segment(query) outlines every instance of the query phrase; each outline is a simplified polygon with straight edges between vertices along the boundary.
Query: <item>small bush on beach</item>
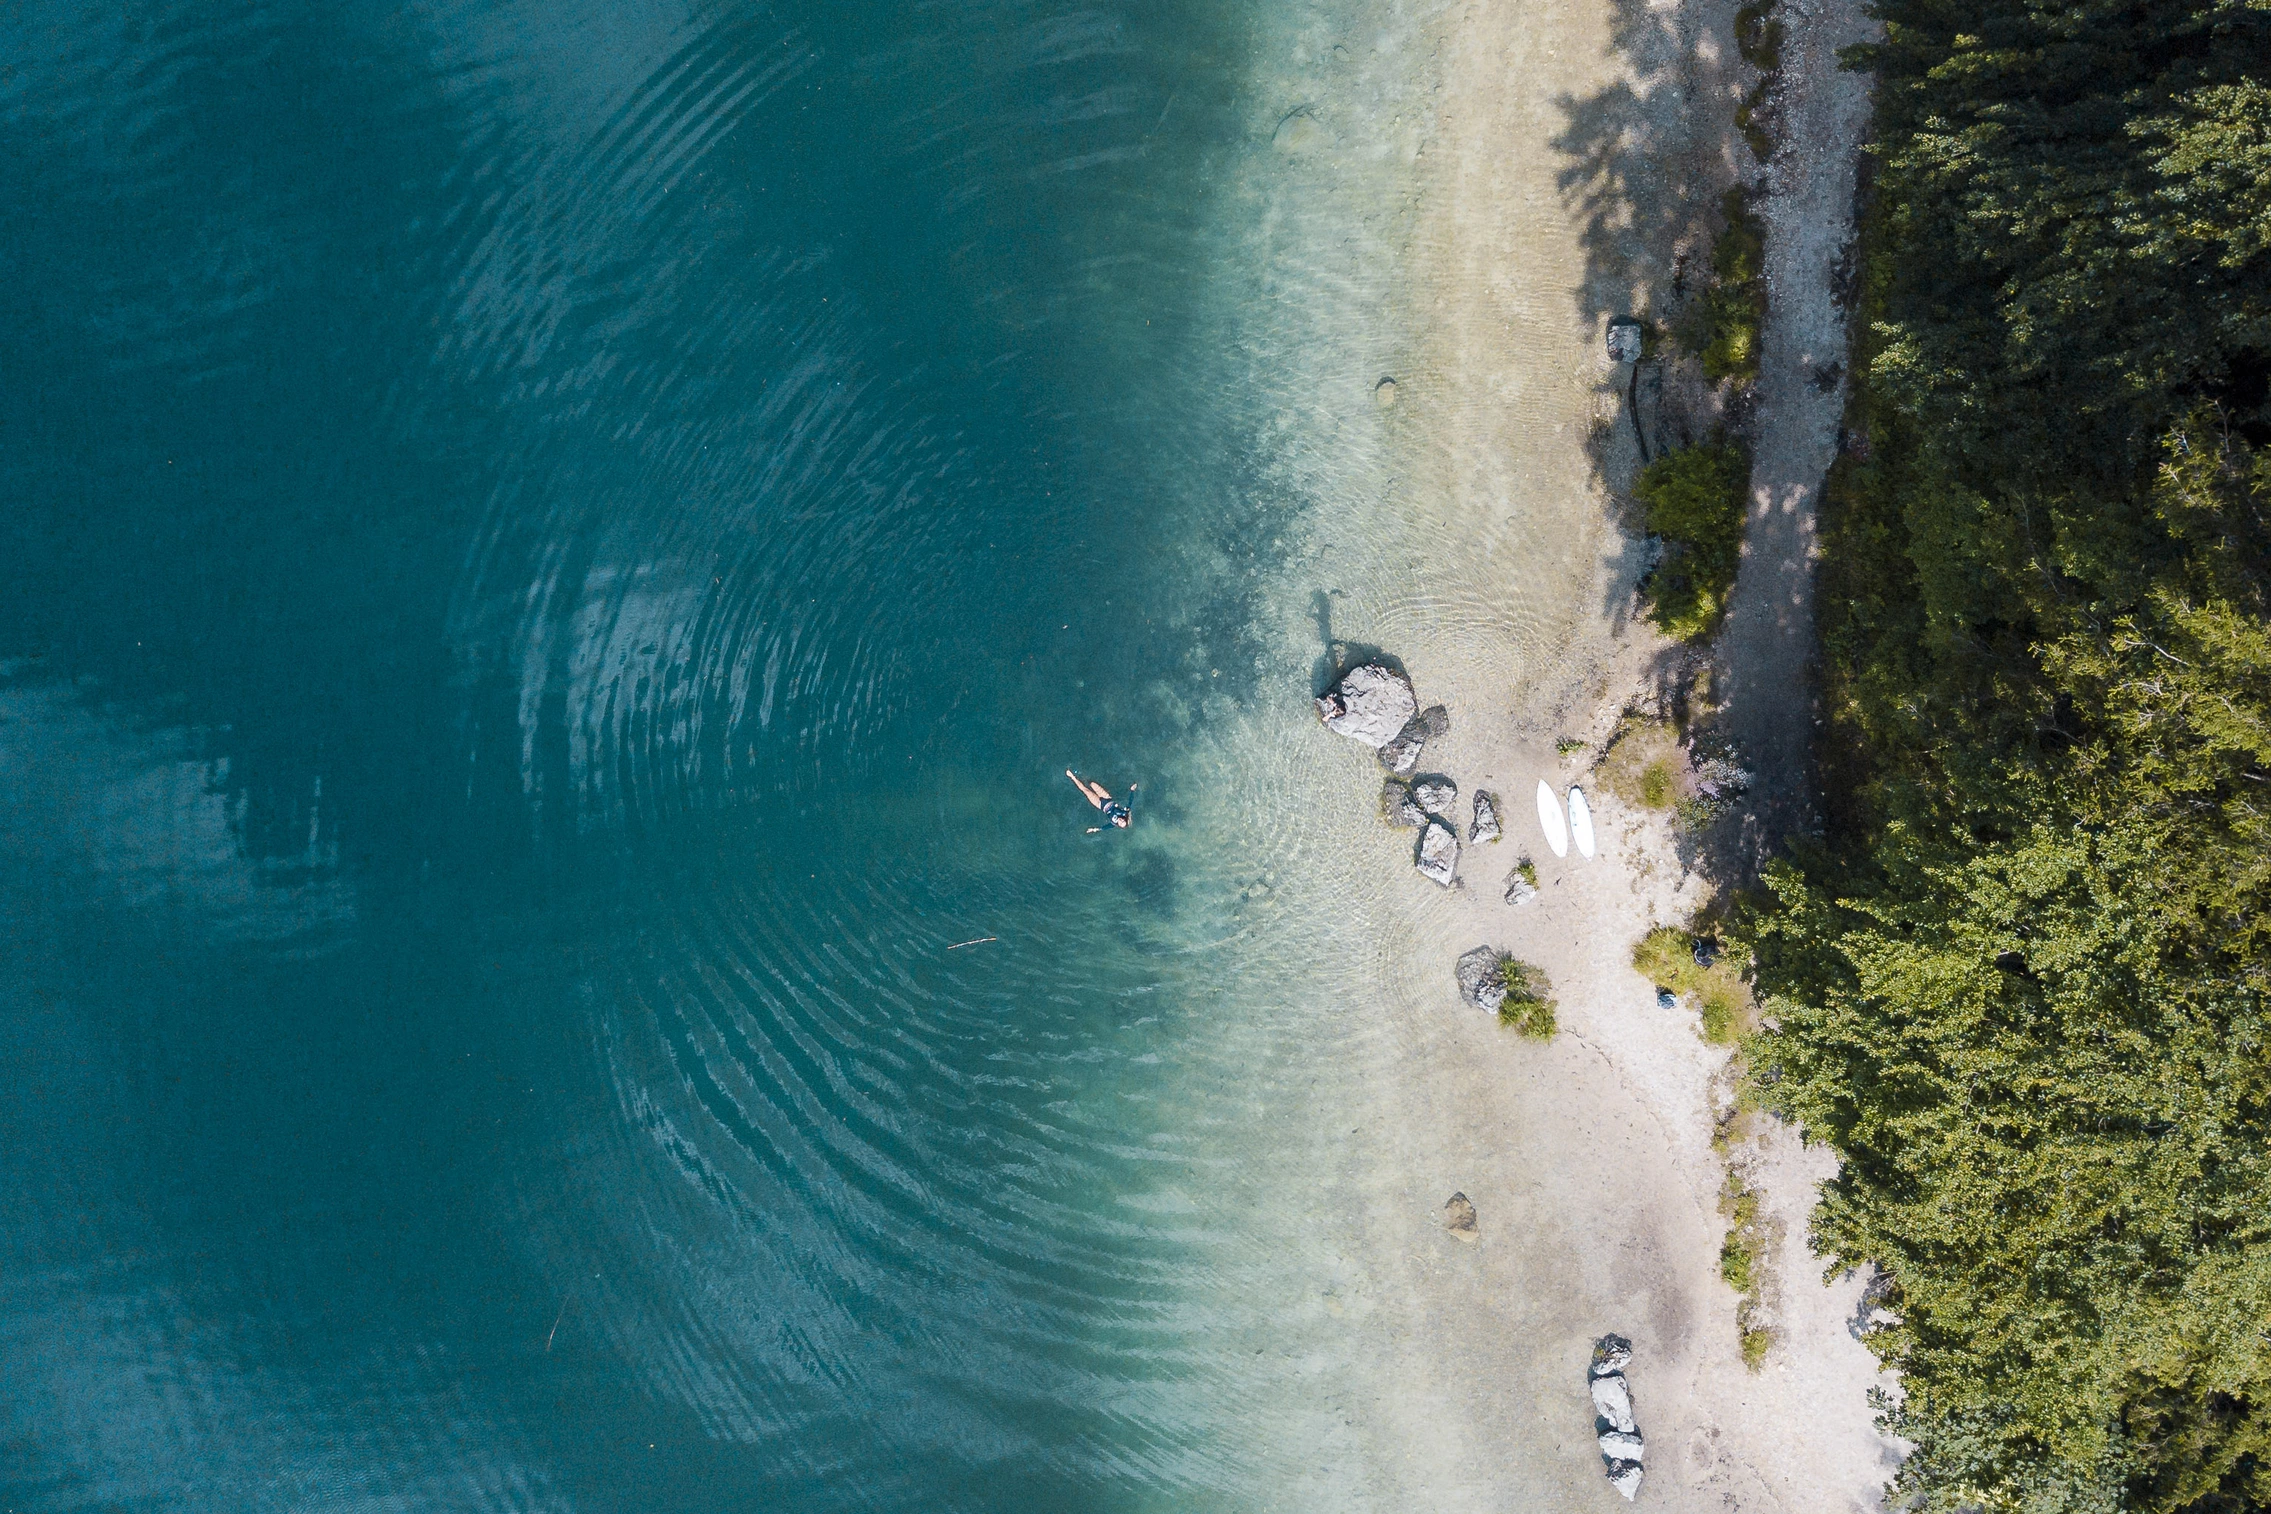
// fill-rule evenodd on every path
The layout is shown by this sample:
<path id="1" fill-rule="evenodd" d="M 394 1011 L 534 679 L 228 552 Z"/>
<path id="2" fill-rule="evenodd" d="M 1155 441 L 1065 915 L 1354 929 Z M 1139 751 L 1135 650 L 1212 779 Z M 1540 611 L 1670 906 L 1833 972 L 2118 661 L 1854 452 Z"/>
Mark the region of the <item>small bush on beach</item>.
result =
<path id="1" fill-rule="evenodd" d="M 1763 72 L 1772 73 L 1779 68 L 1780 48 L 1786 34 L 1784 24 L 1771 16 L 1777 0 L 1753 0 L 1737 11 L 1734 27 L 1738 50 L 1744 59 Z"/>
<path id="2" fill-rule="evenodd" d="M 1728 190 L 1721 203 L 1726 225 L 1713 246 L 1711 284 L 1680 324 L 1678 334 L 1682 347 L 1701 360 L 1706 376 L 1714 382 L 1729 379 L 1746 382 L 1757 377 L 1759 358 L 1759 338 L 1765 312 L 1766 288 L 1763 276 L 1764 225 L 1751 209 L 1748 193 L 1740 187 Z"/>
<path id="3" fill-rule="evenodd" d="M 1549 1039 L 1556 1033 L 1557 1025 L 1554 1005 L 1550 995 L 1550 984 L 1542 969 L 1509 956 L 1502 962 L 1502 980 L 1506 989 L 1506 997 L 1500 1009 L 1501 1023 L 1533 1038 Z"/>
<path id="4" fill-rule="evenodd" d="M 1694 961 L 1696 937 L 1674 927 L 1657 927 L 1634 948 L 1633 961 L 1637 970 L 1658 986 L 1697 999 L 1704 1039 L 1716 1045 L 1734 1045 L 1750 1025 L 1750 994 L 1734 967 L 1723 958 L 1706 967 Z"/>
<path id="5" fill-rule="evenodd" d="M 1645 584 L 1651 620 L 1668 635 L 1687 642 L 1704 639 L 1718 629 L 1739 565 L 1751 463 L 1747 450 L 1735 442 L 1717 441 L 1664 454 L 1642 471 L 1634 490 L 1645 511 L 1647 529 L 1665 541 L 1665 553 Z"/>

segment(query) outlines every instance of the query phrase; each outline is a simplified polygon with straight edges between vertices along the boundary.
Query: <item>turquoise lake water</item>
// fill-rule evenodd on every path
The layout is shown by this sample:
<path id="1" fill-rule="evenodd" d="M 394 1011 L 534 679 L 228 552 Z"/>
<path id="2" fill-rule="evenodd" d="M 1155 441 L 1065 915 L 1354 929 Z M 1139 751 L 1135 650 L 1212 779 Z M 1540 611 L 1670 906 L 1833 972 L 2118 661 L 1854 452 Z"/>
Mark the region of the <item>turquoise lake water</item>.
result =
<path id="1" fill-rule="evenodd" d="M 1289 98 L 1258 76 L 1280 27 L 1266 2 L 761 5 L 26 3 L 0 17 L 0 277 L 0 941 L 0 1504 L 16 1510 L 1148 1510 L 1279 1506 L 1304 1477 L 1363 1502 L 1324 1324 L 1283 1304 L 1289 1231 L 1254 1206 L 1340 1132 L 1316 1101 L 1332 1035 L 1306 1021 L 1309 937 L 1256 924 L 1270 869 L 1212 836 L 1233 731 L 1292 732 L 1326 628 L 1291 544 L 1302 513 L 1303 430 L 1266 370 L 1300 346 L 1312 296 L 1385 315 L 1343 264 L 1265 288 L 1250 255 L 1281 206 L 1251 195 Z M 1093 837 L 1065 767 L 1141 792 L 1131 833 Z"/>

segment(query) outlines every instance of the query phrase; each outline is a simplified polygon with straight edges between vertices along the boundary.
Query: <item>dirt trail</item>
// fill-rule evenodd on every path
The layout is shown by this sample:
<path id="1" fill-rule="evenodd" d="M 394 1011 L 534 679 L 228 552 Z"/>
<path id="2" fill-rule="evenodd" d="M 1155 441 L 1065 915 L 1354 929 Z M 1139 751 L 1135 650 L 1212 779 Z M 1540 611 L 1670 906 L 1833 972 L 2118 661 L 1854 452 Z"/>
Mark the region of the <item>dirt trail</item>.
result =
<path id="1" fill-rule="evenodd" d="M 1818 500 L 1835 453 L 1846 394 L 1846 316 L 1836 296 L 1837 265 L 1852 241 L 1857 150 L 1868 125 L 1869 99 L 1865 77 L 1836 68 L 1835 54 L 1873 32 L 1860 0 L 1785 0 L 1779 11 L 1787 26 L 1778 103 L 1778 147 L 1768 166 L 1765 200 L 1767 311 L 1762 338 L 1750 514 L 1742 561 L 1720 650 L 1725 672 L 1723 719 L 1757 776 L 1752 811 L 1746 816 L 1743 855 L 1751 866 L 1788 834 L 1810 828 L 1816 814 L 1809 752 L 1815 720 L 1813 581 Z"/>

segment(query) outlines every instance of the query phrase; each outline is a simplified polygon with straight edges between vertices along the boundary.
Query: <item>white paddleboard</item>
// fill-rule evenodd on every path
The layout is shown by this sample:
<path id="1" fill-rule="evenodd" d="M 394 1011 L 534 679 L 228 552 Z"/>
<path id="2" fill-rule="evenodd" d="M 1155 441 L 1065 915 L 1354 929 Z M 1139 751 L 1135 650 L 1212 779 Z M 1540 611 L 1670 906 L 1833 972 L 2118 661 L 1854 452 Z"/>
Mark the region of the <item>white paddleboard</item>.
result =
<path id="1" fill-rule="evenodd" d="M 1591 859 L 1595 853 L 1595 836 L 1589 804 L 1581 788 L 1573 786 L 1568 792 L 1569 828 L 1580 856 Z"/>
<path id="2" fill-rule="evenodd" d="M 1556 857 L 1566 856 L 1569 842 L 1569 832 L 1563 816 L 1561 804 L 1550 785 L 1540 779 L 1537 790 L 1537 804 L 1538 818 L 1550 849 Z M 1589 828 L 1586 841 L 1590 844 Z"/>

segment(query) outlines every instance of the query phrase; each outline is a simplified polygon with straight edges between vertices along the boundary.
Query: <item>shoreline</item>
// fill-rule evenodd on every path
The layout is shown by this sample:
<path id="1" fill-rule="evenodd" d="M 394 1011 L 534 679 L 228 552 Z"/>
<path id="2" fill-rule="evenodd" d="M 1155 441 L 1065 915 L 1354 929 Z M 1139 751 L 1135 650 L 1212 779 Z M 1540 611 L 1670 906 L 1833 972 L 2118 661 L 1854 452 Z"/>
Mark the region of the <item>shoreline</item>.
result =
<path id="1" fill-rule="evenodd" d="M 1616 501 L 1639 464 L 1624 408 L 1627 371 L 1608 366 L 1601 334 L 1610 315 L 1660 302 L 1717 189 L 1621 210 L 1590 195 L 1581 129 L 1595 104 L 1633 104 L 1645 153 L 1602 171 L 1614 187 L 1638 172 L 1766 179 L 1770 298 L 1754 426 L 1754 505 L 1733 611 L 1715 649 L 1728 678 L 1721 724 L 1761 751 L 1760 788 L 1802 794 L 1809 734 L 1811 506 L 1833 451 L 1844 385 L 1811 380 L 1845 345 L 1828 271 L 1851 234 L 1852 166 L 1867 109 L 1859 81 L 1835 72 L 1834 52 L 1863 25 L 1857 5 L 1785 3 L 1790 32 L 1776 97 L 1785 143 L 1763 169 L 1740 151 L 1732 110 L 1751 76 L 1735 63 L 1731 4 L 1658 12 L 1627 6 L 1445 16 L 1437 42 L 1440 102 L 1422 162 L 1407 328 L 1427 337 L 1393 374 L 1406 549 L 1374 567 L 1420 561 L 1424 543 L 1554 561 L 1581 586 L 1564 615 L 1470 603 L 1474 591 L 1431 603 L 1425 584 L 1375 582 L 1349 593 L 1339 635 L 1391 651 L 1411 668 L 1421 705 L 1447 704 L 1453 727 L 1419 762 L 1458 779 L 1462 823 L 1476 788 L 1496 793 L 1505 839 L 1462 851 L 1460 887 L 1443 895 L 1389 855 L 1414 839 L 1400 830 L 1371 865 L 1404 868 L 1411 886 L 1382 893 L 1382 936 L 1408 943 L 1384 969 L 1373 1009 L 1393 1019 L 1392 1082 L 1369 1089 L 1363 1126 L 1398 1133 L 1350 1183 L 1369 1291 L 1389 1313 L 1371 1327 L 1409 1390 L 1381 1406 L 1371 1456 L 1396 1494 L 1479 1508 L 1514 1486 L 1619 1506 L 1595 1452 L 1583 1379 L 1594 1338 L 1614 1332 L 1634 1342 L 1631 1381 L 1648 1450 L 1643 1500 L 1665 1506 L 1876 1510 L 1900 1452 L 1876 1430 L 1870 1390 L 1893 1388 L 1859 1338 L 1866 1278 L 1824 1281 L 1805 1241 L 1806 1216 L 1835 1159 L 1768 1118 L 1730 1159 L 1712 1141 L 1732 1098 L 1728 1052 L 1701 1039 L 1692 1008 L 1660 1010 L 1630 951 L 1652 926 L 1685 924 L 1708 895 L 1663 816 L 1629 808 L 1588 775 L 1627 712 L 1662 702 L 1666 668 L 1681 656 L 1630 610 L 1642 549 Z M 1456 999 L 1452 963 L 1484 944 L 1544 967 L 1560 1006 L 1561 1033 L 1548 1045 L 1522 1039 Z M 1743 1365 L 1736 1295 L 1719 1274 L 1720 1190 L 1733 1161 L 1759 1196 L 1768 1252 L 1762 1307 L 1778 1338 L 1756 1372 Z M 1556 859 L 1541 842 L 1529 798 L 1538 779 L 1586 785 L 1601 840 L 1596 859 Z M 1335 808 L 1385 777 L 1335 737 Z M 1525 853 L 1537 864 L 1540 897 L 1520 909 L 1501 902 L 1502 876 Z M 1472 1244 L 1448 1234 L 1440 1212 L 1455 1191 L 1479 1213 Z"/>

